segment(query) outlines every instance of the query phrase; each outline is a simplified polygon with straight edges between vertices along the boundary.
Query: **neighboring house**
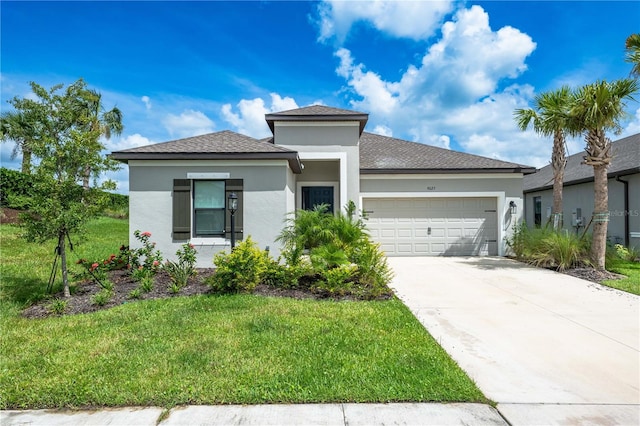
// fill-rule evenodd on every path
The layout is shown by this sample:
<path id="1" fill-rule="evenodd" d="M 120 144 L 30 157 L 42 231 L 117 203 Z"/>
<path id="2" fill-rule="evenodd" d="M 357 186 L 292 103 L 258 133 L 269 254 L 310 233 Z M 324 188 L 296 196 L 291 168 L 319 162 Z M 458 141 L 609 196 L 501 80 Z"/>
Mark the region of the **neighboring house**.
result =
<path id="1" fill-rule="evenodd" d="M 150 231 L 166 259 L 171 258 L 182 243 L 190 242 L 198 248 L 198 266 L 210 266 L 214 253 L 230 247 L 230 214 L 225 208 L 228 195 L 234 191 L 239 199 L 239 209 L 235 216 L 237 240 L 249 235 L 263 248 L 269 247 L 275 257 L 280 253 L 280 245 L 276 240 L 288 215 L 298 209 L 308 209 L 325 202 L 334 212 L 352 201 L 368 216 L 367 224 L 372 236 L 389 256 L 442 255 L 505 255 L 504 239 L 522 216 L 522 175 L 534 172 L 534 168 L 364 132 L 368 114 L 316 105 L 266 115 L 266 121 L 274 136 L 260 140 L 229 131 L 224 131 L 111 153 L 113 158 L 129 164 L 130 230 Z"/>
<path id="2" fill-rule="evenodd" d="M 608 239 L 613 245 L 617 243 L 640 248 L 640 134 L 637 134 L 612 142 L 613 161 L 608 170 L 608 198 L 610 217 L 608 228 Z M 594 205 L 593 180 L 593 167 L 582 164 L 585 153 L 581 152 L 567 158 L 563 189 L 563 208 L 564 228 L 582 234 L 591 221 Z M 551 164 L 524 178 L 525 210 L 525 220 L 531 226 L 544 226 L 550 217 L 553 200 L 553 172 Z"/>

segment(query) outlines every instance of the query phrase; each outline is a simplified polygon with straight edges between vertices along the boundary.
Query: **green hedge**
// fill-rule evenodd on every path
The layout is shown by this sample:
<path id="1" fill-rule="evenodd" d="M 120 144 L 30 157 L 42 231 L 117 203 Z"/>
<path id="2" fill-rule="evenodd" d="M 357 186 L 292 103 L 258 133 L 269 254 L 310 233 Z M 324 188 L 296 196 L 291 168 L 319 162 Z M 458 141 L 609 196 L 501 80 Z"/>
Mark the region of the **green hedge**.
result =
<path id="1" fill-rule="evenodd" d="M 14 208 L 21 210 L 25 210 L 29 208 L 31 198 L 34 194 L 34 176 L 25 174 L 17 170 L 8 169 L 4 167 L 0 169 L 0 207 Z M 107 207 L 108 210 L 115 210 L 128 211 L 129 198 L 125 195 L 114 193 L 108 193 L 110 201 Z"/>
<path id="2" fill-rule="evenodd" d="M 8 169 L 4 167 L 0 169 L 0 206 L 5 207 L 20 209 L 28 208 L 30 200 L 34 193 L 33 176 L 25 174 L 19 171 Z"/>

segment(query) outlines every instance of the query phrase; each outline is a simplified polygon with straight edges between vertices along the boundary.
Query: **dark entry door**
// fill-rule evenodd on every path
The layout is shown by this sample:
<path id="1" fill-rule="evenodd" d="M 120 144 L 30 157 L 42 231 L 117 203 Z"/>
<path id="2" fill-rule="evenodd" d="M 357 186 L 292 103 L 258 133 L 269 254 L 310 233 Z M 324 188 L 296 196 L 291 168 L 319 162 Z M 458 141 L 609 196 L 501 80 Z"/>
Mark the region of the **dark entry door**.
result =
<path id="1" fill-rule="evenodd" d="M 308 187 L 302 187 L 302 210 L 312 210 L 316 205 L 325 204 L 329 206 L 328 212 L 332 214 L 334 213 L 334 188 L 330 186 L 312 186 Z"/>

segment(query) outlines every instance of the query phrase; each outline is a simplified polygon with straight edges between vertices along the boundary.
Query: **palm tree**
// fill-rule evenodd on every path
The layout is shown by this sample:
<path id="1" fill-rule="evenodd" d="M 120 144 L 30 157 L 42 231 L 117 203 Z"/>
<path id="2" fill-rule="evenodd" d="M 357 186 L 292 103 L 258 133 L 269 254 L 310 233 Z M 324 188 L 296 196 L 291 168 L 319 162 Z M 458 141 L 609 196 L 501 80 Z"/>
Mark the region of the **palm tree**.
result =
<path id="1" fill-rule="evenodd" d="M 640 77 L 640 33 L 636 33 L 630 35 L 626 40 L 625 46 L 627 51 L 626 61 L 634 64 L 631 71 L 631 75 L 636 77 Z"/>
<path id="2" fill-rule="evenodd" d="M 81 111 L 88 112 L 88 116 L 83 119 L 85 130 L 96 135 L 96 139 L 102 136 L 108 139 L 113 135 L 119 135 L 123 132 L 122 113 L 117 107 L 105 112 L 102 103 L 101 94 L 93 89 L 88 89 L 84 91 L 80 107 Z M 83 187 L 88 188 L 92 170 L 88 167 L 83 178 Z M 96 149 L 101 149 L 102 145 L 96 140 L 95 142 Z"/>
<path id="3" fill-rule="evenodd" d="M 621 129 L 619 122 L 625 115 L 625 99 L 633 100 L 632 95 L 638 90 L 638 82 L 634 79 L 622 79 L 610 83 L 603 80 L 580 88 L 573 94 L 571 102 L 571 111 L 572 127 L 575 131 L 586 132 L 586 144 L 583 164 L 591 165 L 594 170 L 594 193 L 593 238 L 591 248 L 591 259 L 597 269 L 603 270 L 605 266 L 606 240 L 609 216 L 608 207 L 608 191 L 607 170 L 612 161 L 611 141 L 606 135 L 606 130 L 611 130 L 615 133 L 619 133 Z"/>
<path id="4" fill-rule="evenodd" d="M 15 146 L 13 150 L 11 158 L 15 158 L 19 152 L 22 152 L 22 159 L 21 172 L 29 175 L 31 171 L 32 151 L 31 145 L 35 137 L 36 132 L 34 130 L 37 124 L 24 112 L 10 111 L 2 113 L 0 117 L 0 139 L 3 141 L 11 141 L 15 142 Z"/>
<path id="5" fill-rule="evenodd" d="M 553 136 L 553 147 L 551 161 L 553 172 L 553 228 L 557 230 L 563 227 L 563 209 L 562 205 L 563 193 L 563 181 L 566 162 L 566 148 L 565 135 L 574 133 L 568 126 L 568 106 L 572 91 L 567 85 L 557 90 L 543 93 L 535 97 L 533 109 L 517 109 L 514 113 L 514 117 L 519 128 L 524 132 L 532 124 L 535 132 L 546 137 Z"/>

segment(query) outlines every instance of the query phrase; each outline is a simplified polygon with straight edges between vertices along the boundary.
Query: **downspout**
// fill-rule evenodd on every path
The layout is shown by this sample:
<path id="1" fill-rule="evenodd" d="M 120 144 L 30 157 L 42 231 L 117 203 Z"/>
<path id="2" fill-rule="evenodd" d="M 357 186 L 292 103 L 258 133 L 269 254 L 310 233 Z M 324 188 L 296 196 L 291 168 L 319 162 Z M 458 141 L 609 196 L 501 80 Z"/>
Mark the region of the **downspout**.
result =
<path id="1" fill-rule="evenodd" d="M 629 193 L 628 186 L 629 182 L 624 180 L 620 179 L 620 176 L 616 176 L 616 181 L 623 183 L 624 187 L 624 230 L 625 234 L 624 237 L 624 241 L 625 247 L 629 247 L 630 243 L 630 237 L 629 239 L 630 234 L 629 225 Z"/>

